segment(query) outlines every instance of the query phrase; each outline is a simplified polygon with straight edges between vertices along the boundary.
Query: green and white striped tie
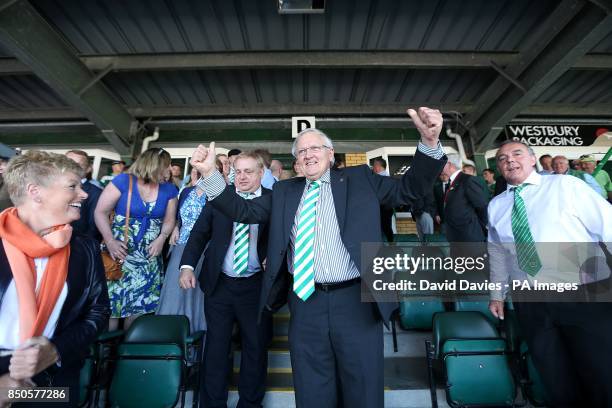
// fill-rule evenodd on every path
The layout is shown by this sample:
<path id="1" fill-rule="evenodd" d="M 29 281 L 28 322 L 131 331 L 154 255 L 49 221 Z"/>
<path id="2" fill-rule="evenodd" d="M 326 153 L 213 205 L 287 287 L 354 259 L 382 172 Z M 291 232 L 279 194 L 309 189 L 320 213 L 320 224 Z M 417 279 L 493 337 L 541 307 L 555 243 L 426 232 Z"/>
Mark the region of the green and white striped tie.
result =
<path id="1" fill-rule="evenodd" d="M 250 224 L 236 223 L 234 238 L 234 255 L 233 259 L 234 271 L 238 276 L 247 270 L 248 265 Z M 250 193 L 239 193 L 243 198 L 250 199 Z"/>
<path id="2" fill-rule="evenodd" d="M 511 214 L 511 224 L 515 242 L 519 268 L 533 277 L 538 273 L 542 266 L 541 262 L 538 255 L 533 237 L 529 227 L 527 213 L 524 201 L 519 193 L 529 184 L 522 184 L 514 189 L 514 205 Z"/>
<path id="3" fill-rule="evenodd" d="M 311 296 L 315 289 L 314 278 L 314 243 L 316 223 L 317 216 L 316 212 L 320 189 L 320 181 L 313 181 L 309 186 L 299 215 L 297 231 L 295 241 L 293 265 L 294 278 L 293 289 L 297 296 L 301 299 L 305 301 Z"/>

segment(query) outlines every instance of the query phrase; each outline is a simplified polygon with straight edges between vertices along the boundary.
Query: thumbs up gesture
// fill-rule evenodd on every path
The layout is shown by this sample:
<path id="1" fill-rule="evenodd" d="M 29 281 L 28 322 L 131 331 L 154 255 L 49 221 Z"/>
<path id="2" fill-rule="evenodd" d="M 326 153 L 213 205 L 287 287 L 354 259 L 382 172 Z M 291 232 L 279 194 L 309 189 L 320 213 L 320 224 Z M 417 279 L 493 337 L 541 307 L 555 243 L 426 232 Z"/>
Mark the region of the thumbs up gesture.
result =
<path id="1" fill-rule="evenodd" d="M 208 148 L 200 144 L 196 149 L 192 155 L 190 162 L 190 164 L 194 167 L 205 177 L 209 176 L 216 168 L 215 163 L 216 158 L 215 151 L 215 142 L 211 142 Z"/>
<path id="2" fill-rule="evenodd" d="M 408 109 L 407 112 L 411 118 L 420 134 L 422 143 L 432 148 L 437 147 L 441 130 L 442 128 L 443 118 L 441 112 L 436 109 L 432 109 L 425 107 L 419 107 L 417 111 L 413 109 Z"/>

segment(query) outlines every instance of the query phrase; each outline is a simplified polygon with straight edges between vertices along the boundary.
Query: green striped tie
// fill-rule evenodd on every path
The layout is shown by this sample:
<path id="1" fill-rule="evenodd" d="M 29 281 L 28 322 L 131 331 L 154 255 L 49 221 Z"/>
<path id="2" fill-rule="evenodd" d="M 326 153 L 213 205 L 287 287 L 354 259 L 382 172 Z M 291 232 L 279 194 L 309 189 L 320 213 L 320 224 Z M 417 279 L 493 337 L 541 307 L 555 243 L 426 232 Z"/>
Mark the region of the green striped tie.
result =
<path id="1" fill-rule="evenodd" d="M 533 237 L 529 227 L 527 213 L 524 201 L 520 193 L 528 184 L 522 184 L 514 189 L 514 205 L 511 214 L 511 224 L 516 246 L 517 256 L 519 268 L 530 275 L 535 276 L 541 268 L 542 265 L 538 255 Z"/>
<path id="2" fill-rule="evenodd" d="M 233 259 L 234 271 L 238 276 L 247 270 L 248 265 L 249 247 L 249 240 L 250 224 L 236 223 L 234 238 L 234 255 Z M 251 193 L 238 193 L 244 198 L 248 199 Z"/>
<path id="3" fill-rule="evenodd" d="M 293 265 L 294 278 L 293 289 L 297 296 L 305 301 L 309 298 L 314 291 L 315 287 L 314 282 L 314 243 L 316 223 L 316 210 L 320 189 L 320 181 L 313 181 L 309 187 L 303 202 L 298 221 L 298 226 L 295 241 Z"/>

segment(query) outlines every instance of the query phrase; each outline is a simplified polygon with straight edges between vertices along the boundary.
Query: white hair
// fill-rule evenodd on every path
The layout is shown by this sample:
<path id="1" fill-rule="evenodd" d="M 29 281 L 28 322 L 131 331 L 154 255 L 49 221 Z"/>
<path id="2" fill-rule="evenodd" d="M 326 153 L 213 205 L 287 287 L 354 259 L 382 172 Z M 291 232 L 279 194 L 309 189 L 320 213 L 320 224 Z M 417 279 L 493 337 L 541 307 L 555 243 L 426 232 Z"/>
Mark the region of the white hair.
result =
<path id="1" fill-rule="evenodd" d="M 315 128 L 308 128 L 298 133 L 293 143 L 291 152 L 293 156 L 297 158 L 296 152 L 298 143 L 301 137 L 306 134 L 311 133 L 316 134 L 323 139 L 323 145 L 328 147 L 329 149 L 333 149 L 333 143 L 329 137 L 323 132 Z M 332 158 L 332 164 L 334 161 Z"/>
<path id="2" fill-rule="evenodd" d="M 447 162 L 451 164 L 458 169 L 461 169 L 462 167 L 462 161 L 461 157 L 458 154 L 452 153 L 448 154 L 447 155 Z"/>

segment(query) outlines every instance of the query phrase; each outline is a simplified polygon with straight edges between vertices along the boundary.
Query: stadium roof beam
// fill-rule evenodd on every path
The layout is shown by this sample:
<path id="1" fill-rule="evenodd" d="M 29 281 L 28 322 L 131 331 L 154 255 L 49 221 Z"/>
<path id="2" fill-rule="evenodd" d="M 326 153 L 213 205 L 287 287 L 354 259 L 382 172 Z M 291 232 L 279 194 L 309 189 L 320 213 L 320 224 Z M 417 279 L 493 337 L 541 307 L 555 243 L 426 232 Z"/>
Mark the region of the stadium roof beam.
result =
<path id="1" fill-rule="evenodd" d="M 477 137 L 481 138 L 476 147 L 476 152 L 483 152 L 490 148 L 503 127 L 519 114 L 528 108 L 539 95 L 569 69 L 612 30 L 612 17 L 599 7 L 583 0 L 564 0 L 551 14 L 535 37 L 532 43 L 527 45 L 515 62 L 504 69 L 506 73 L 519 81 L 526 89 L 526 93 L 515 87 L 504 77 L 498 77 L 477 102 L 474 110 L 464 119 L 464 123 L 475 130 Z"/>
<path id="2" fill-rule="evenodd" d="M 519 54 L 514 52 L 408 51 L 304 51 L 298 52 L 288 51 L 263 51 L 259 52 L 221 52 L 177 54 L 99 56 L 80 56 L 81 62 L 91 71 L 102 71 L 112 65 L 112 72 L 129 71 L 230 69 L 285 68 L 358 68 L 371 69 L 380 68 L 394 69 L 463 68 L 467 69 L 490 68 L 492 62 L 499 66 L 507 66 L 515 61 Z M 604 54 L 592 54 L 581 57 L 572 68 L 579 69 L 598 69 L 603 70 L 612 69 L 612 55 Z M 30 74 L 33 70 L 15 58 L 0 58 L 0 75 Z"/>
<path id="3" fill-rule="evenodd" d="M 129 113 L 101 83 L 96 81 L 96 77 L 77 57 L 72 47 L 63 40 L 38 13 L 28 1 L 0 0 L 0 43 L 54 90 L 70 105 L 80 112 L 100 129 L 114 148 L 122 155 L 130 154 L 130 140 L 136 133 L 137 123 Z"/>

